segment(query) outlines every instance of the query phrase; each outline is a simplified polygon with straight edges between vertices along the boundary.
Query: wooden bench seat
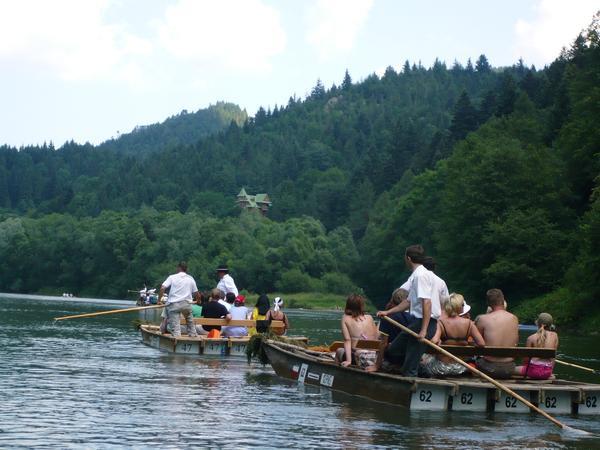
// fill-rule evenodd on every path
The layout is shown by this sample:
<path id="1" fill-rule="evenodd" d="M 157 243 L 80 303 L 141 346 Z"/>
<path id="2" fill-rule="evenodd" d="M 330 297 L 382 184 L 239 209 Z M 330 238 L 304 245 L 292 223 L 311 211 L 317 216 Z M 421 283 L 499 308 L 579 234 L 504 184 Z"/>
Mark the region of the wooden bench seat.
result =
<path id="1" fill-rule="evenodd" d="M 381 339 L 377 340 L 367 340 L 361 339 L 357 341 L 356 348 L 360 349 L 376 351 L 377 353 L 377 357 L 376 366 L 380 367 L 383 360 L 383 355 L 384 351 L 387 346 L 388 340 L 387 335 L 381 334 Z M 335 352 L 340 348 L 344 348 L 344 341 L 334 341 L 329 347 L 329 352 Z"/>
<path id="2" fill-rule="evenodd" d="M 522 347 L 502 347 L 484 346 L 485 347 L 472 346 L 440 345 L 443 349 L 457 356 L 466 357 L 484 356 L 501 357 L 513 357 L 518 358 L 529 357 L 535 357 L 547 359 L 554 358 L 556 357 L 556 350 L 544 348 Z M 429 353 L 439 353 L 434 349 L 428 346 L 427 351 Z"/>
<path id="3" fill-rule="evenodd" d="M 194 318 L 194 322 L 198 325 L 217 326 L 225 326 L 248 327 L 256 327 L 256 322 L 268 322 L 263 320 L 255 321 L 257 320 L 232 320 L 228 321 L 222 318 L 205 318 L 201 317 L 199 318 Z M 284 321 L 274 320 L 270 324 L 270 328 L 279 329 L 284 328 Z M 185 325 L 185 320 L 182 319 L 180 324 Z"/>
<path id="4" fill-rule="evenodd" d="M 381 340 L 362 340 L 362 339 L 357 342 L 356 348 L 362 349 L 375 350 L 377 351 L 381 349 L 381 347 L 387 345 L 387 341 Z M 344 341 L 335 341 L 329 346 L 329 350 L 333 352 L 340 348 L 344 348 Z"/>

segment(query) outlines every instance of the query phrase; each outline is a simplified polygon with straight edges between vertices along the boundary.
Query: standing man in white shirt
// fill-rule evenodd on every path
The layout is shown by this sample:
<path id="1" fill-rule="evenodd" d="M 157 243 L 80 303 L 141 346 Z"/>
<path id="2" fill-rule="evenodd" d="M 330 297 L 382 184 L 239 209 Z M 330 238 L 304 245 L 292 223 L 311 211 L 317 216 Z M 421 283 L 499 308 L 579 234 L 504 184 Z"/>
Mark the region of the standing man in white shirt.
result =
<path id="1" fill-rule="evenodd" d="M 436 287 L 436 282 L 433 274 L 422 265 L 425 259 L 425 253 L 422 245 L 412 245 L 406 248 L 405 257 L 405 263 L 412 273 L 408 281 L 410 308 L 410 312 L 413 319 L 408 327 L 420 336 L 420 340 L 415 339 L 403 330 L 390 345 L 386 353 L 392 360 L 401 363 L 403 375 L 414 377 L 418 376 L 418 368 L 421 357 L 425 350 L 425 345 L 421 340 L 425 338 L 430 339 L 435 334 L 437 327 L 437 320 L 440 316 L 441 311 L 439 291 Z M 394 312 L 397 307 L 400 311 L 401 305 L 386 311 L 378 311 L 377 316 L 386 316 Z"/>
<path id="2" fill-rule="evenodd" d="M 217 285 L 217 288 L 225 294 L 234 293 L 236 298 L 239 294 L 233 278 L 229 275 L 229 271 L 227 265 L 220 265 L 216 271 L 218 276 L 220 280 Z"/>
<path id="3" fill-rule="evenodd" d="M 172 333 L 173 337 L 181 337 L 180 314 L 183 314 L 186 321 L 187 332 L 189 337 L 196 337 L 197 335 L 191 308 L 192 299 L 195 298 L 197 302 L 199 298 L 199 293 L 194 278 L 187 274 L 187 263 L 182 261 L 177 264 L 177 273 L 169 276 L 162 284 L 159 293 L 159 301 L 161 301 L 166 289 L 170 289 L 165 309 L 167 317 L 167 321 Z"/>
<path id="4" fill-rule="evenodd" d="M 434 280 L 434 289 L 433 298 L 437 295 L 438 299 L 437 303 L 432 297 L 432 312 L 434 315 L 438 314 L 438 318 L 444 315 L 444 310 L 442 306 L 449 298 L 450 294 L 446 284 L 444 280 L 439 277 L 435 272 L 436 268 L 436 264 L 435 259 L 429 256 L 426 256 L 422 264 L 425 268 L 431 272 Z M 434 311 L 438 304 L 440 305 L 440 311 Z"/>

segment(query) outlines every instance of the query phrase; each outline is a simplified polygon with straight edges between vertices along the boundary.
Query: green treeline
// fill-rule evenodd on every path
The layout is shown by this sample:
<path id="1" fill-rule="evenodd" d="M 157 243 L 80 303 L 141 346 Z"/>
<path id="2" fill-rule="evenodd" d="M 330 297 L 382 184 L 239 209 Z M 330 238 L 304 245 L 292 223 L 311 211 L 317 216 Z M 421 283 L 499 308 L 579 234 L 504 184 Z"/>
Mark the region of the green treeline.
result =
<path id="1" fill-rule="evenodd" d="M 347 275 L 358 263 L 358 254 L 350 231 L 343 227 L 327 232 L 321 223 L 310 217 L 297 218 L 281 223 L 268 220 L 257 214 L 245 213 L 238 218 L 220 219 L 194 212 L 183 214 L 175 211 L 160 213 L 152 208 L 144 208 L 134 214 L 106 211 L 95 217 L 78 218 L 62 214 L 51 214 L 38 218 L 12 217 L 0 222 L 0 252 L 3 256 L 0 262 L 0 290 L 22 292 L 70 291 L 82 295 L 98 295 L 120 298 L 124 297 L 128 289 L 137 289 L 140 285 L 157 286 L 172 272 L 176 261 L 186 259 L 200 289 L 208 289 L 216 286 L 215 268 L 227 261 L 239 287 L 256 292 L 277 290 L 286 292 L 315 291 L 352 292 L 356 287 Z"/>
<path id="2" fill-rule="evenodd" d="M 288 104 L 259 112 L 241 124 L 234 118 L 226 128 L 198 140 L 172 139 L 183 115 L 169 119 L 169 132 L 155 124 L 152 133 L 133 133 L 98 147 L 68 143 L 60 147 L 0 148 L 0 206 L 4 212 L 0 238 L 0 290 L 29 291 L 56 289 L 114 296 L 142 283 L 157 284 L 180 258 L 188 258 L 195 275 L 208 285 L 215 263 L 228 262 L 242 286 L 251 289 L 316 290 L 364 288 L 375 302 L 381 302 L 406 276 L 402 258 L 405 246 L 420 241 L 439 262 L 438 271 L 451 288 L 478 305 L 488 287 L 500 287 L 524 317 L 531 317 L 543 307 L 566 323 L 583 315 L 600 318 L 598 276 L 600 272 L 600 207 L 597 192 L 600 170 L 600 81 L 599 17 L 553 63 L 541 71 L 520 62 L 511 67 L 493 68 L 484 55 L 464 66 L 436 61 L 430 69 L 407 62 L 399 73 L 390 67 L 381 78 L 373 75 L 355 84 L 347 71 L 340 85 L 326 89 L 319 80 L 306 99 L 289 98 Z M 274 204 L 267 219 L 240 213 L 233 200 L 242 185 L 251 193 L 268 192 Z"/>

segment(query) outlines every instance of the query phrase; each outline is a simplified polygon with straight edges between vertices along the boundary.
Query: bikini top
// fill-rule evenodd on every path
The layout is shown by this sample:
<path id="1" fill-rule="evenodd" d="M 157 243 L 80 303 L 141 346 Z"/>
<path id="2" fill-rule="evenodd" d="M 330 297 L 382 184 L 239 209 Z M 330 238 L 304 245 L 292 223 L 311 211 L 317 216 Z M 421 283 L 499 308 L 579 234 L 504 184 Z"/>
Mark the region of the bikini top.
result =
<path id="1" fill-rule="evenodd" d="M 470 320 L 464 337 L 456 337 L 448 335 L 443 320 L 440 320 L 439 322 L 442 329 L 442 340 L 445 344 L 456 345 L 469 345 L 468 339 L 470 335 L 470 329 L 472 324 Z"/>

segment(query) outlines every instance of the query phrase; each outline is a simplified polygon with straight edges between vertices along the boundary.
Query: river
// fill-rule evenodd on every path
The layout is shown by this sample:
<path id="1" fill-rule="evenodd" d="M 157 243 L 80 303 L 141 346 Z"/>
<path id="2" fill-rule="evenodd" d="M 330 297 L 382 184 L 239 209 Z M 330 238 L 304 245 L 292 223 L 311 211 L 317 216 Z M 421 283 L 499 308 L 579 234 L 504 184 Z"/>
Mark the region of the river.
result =
<path id="1" fill-rule="evenodd" d="M 556 416 L 570 426 L 592 432 L 588 437 L 560 431 L 539 415 L 509 414 L 409 412 L 402 408 L 374 402 L 322 388 L 303 386 L 277 377 L 271 369 L 256 362 L 249 364 L 242 358 L 221 359 L 167 354 L 141 344 L 139 333 L 133 326 L 136 312 L 54 323 L 52 319 L 58 316 L 133 306 L 131 301 L 73 301 L 60 299 L 0 298 L 1 331 L 0 336 L 0 390 L 3 401 L 0 410 L 0 448 L 255 448 L 498 448 L 600 448 L 600 419 L 596 417 Z M 341 312 L 303 311 L 287 311 L 295 333 L 308 335 L 314 345 L 339 339 L 338 327 Z M 569 361 L 600 369 L 600 351 L 597 337 L 576 337 L 561 334 L 560 354 Z M 600 377 L 558 367 L 557 375 L 600 382 Z"/>

